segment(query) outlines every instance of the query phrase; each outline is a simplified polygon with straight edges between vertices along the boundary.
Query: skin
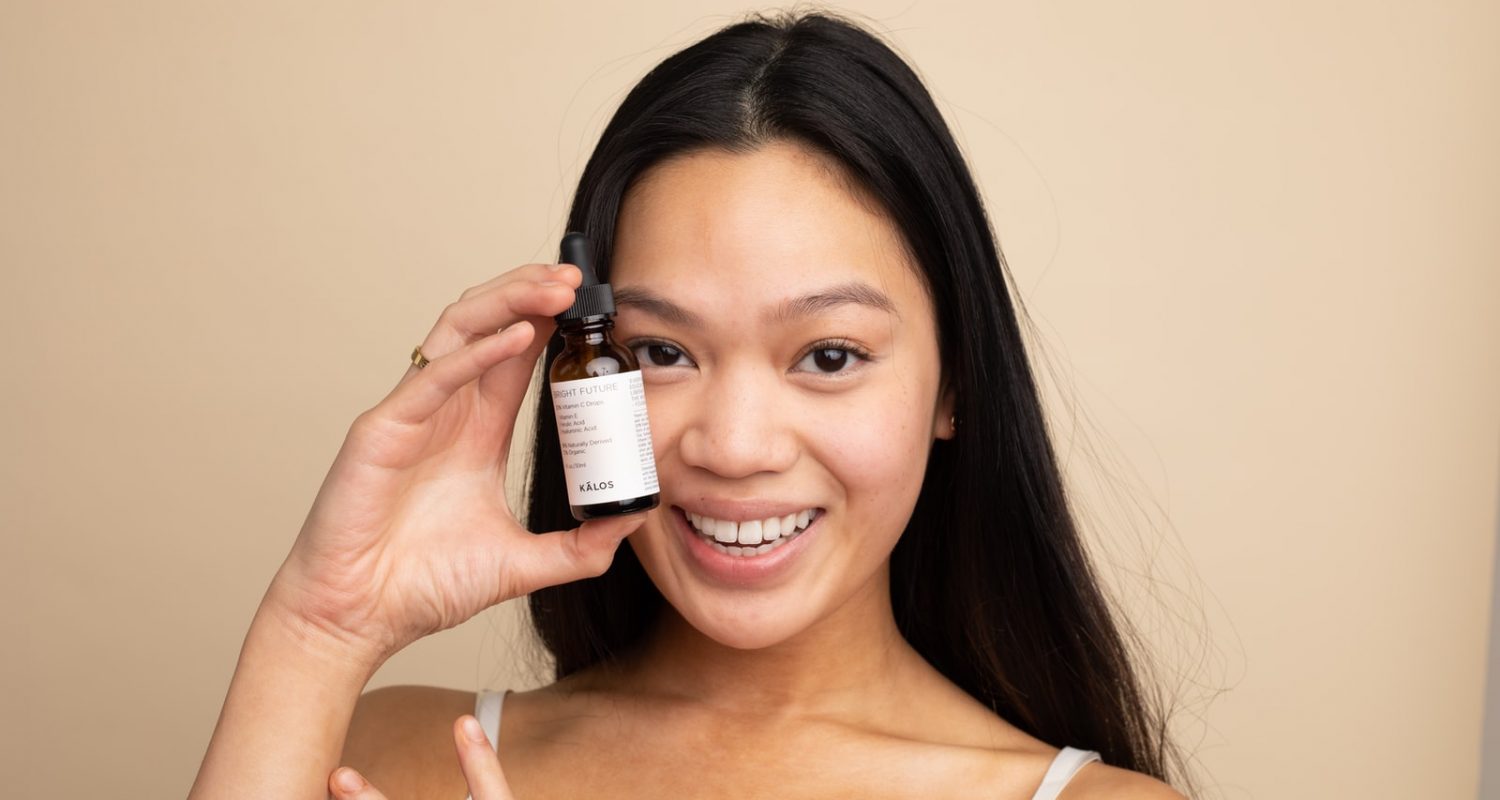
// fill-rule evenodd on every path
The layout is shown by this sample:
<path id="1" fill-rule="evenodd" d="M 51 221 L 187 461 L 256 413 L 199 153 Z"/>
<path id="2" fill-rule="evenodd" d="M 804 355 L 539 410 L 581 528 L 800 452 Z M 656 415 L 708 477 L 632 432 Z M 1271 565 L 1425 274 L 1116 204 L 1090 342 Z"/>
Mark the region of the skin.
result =
<path id="1" fill-rule="evenodd" d="M 518 797 L 1030 797 L 1057 750 L 1011 726 L 949 681 L 909 646 L 897 630 L 890 603 L 890 555 L 911 515 L 934 440 L 951 438 L 952 395 L 943 389 L 933 306 L 892 222 L 855 192 L 829 161 L 792 143 L 776 142 L 749 153 L 701 151 L 658 165 L 633 187 L 621 210 L 611 279 L 618 299 L 615 340 L 637 349 L 646 386 L 662 502 L 626 540 L 668 603 L 655 629 L 614 668 L 596 667 L 506 700 L 500 743 L 505 789 L 475 789 L 475 800 Z M 354 716 L 343 762 L 360 769 L 394 796 L 458 796 L 500 769 L 487 752 L 467 755 L 454 719 L 473 710 L 474 694 L 422 687 L 395 687 L 365 694 Z M 749 588 L 721 586 L 697 570 L 672 519 L 677 507 L 700 510 L 706 498 L 779 500 L 824 511 L 793 568 L 774 583 Z M 1062 796 L 1172 798 L 1179 794 L 1145 776 L 1097 763 L 1082 768 Z M 854 282 L 886 297 L 889 310 L 846 302 L 791 320 L 771 315 L 786 299 Z M 697 326 L 662 315 L 641 299 L 643 290 L 701 317 Z M 855 343 L 870 356 L 809 351 L 833 347 L 828 338 Z M 397 750 L 385 744 L 389 730 L 409 731 Z M 382 797 L 373 787 L 353 794 L 335 796 Z M 647 349 L 646 340 L 669 344 L 675 350 Z"/>
<path id="2" fill-rule="evenodd" d="M 871 686 L 890 687 L 892 672 L 915 668 L 898 634 L 888 601 L 888 557 L 911 513 L 934 438 L 950 436 L 951 401 L 940 397 L 936 330 L 923 287 L 905 260 L 894 230 L 834 186 L 819 163 L 790 145 L 776 145 L 749 156 L 703 153 L 660 167 L 629 196 L 619 223 L 614 278 L 624 299 L 644 287 L 703 318 L 702 329 L 662 319 L 636 304 L 623 303 L 616 320 L 616 339 L 638 350 L 648 394 L 663 502 L 627 541 L 674 611 L 637 662 L 651 665 L 627 689 L 686 695 L 693 701 L 734 712 L 830 713 L 846 703 L 867 701 Z M 747 589 L 721 587 L 698 574 L 672 524 L 672 506 L 699 509 L 707 498 L 764 498 L 824 509 L 818 532 L 789 575 L 772 585 Z M 849 282 L 868 286 L 891 299 L 893 312 L 849 302 L 786 323 L 768 318 L 783 300 Z M 820 362 L 807 349 L 827 339 L 848 339 L 871 353 L 868 361 L 836 349 Z M 714 685 L 691 679 L 693 675 L 777 674 L 777 681 Z M 665 358 L 636 343 L 645 337 L 673 342 L 683 351 Z"/>

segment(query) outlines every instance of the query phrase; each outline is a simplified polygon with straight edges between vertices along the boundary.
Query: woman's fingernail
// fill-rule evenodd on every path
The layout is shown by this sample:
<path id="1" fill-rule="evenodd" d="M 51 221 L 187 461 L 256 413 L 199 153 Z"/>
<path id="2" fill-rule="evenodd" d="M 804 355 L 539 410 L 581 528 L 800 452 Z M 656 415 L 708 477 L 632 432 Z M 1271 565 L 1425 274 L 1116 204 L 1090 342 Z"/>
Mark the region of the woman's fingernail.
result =
<path id="1" fill-rule="evenodd" d="M 335 782 L 342 789 L 349 792 L 353 792 L 358 791 L 364 788 L 366 784 L 362 777 L 355 770 L 348 768 L 341 768 L 335 776 Z"/>
<path id="2" fill-rule="evenodd" d="M 463 729 L 466 735 L 474 742 L 487 742 L 485 734 L 476 718 L 469 716 L 462 721 Z"/>

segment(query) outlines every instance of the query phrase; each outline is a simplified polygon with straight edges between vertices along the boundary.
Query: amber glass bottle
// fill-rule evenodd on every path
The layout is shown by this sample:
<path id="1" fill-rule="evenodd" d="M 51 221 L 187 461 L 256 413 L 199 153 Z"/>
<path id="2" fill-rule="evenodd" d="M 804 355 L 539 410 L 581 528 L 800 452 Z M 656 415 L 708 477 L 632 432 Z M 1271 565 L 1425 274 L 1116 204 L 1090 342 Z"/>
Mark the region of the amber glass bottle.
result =
<path id="1" fill-rule="evenodd" d="M 575 264 L 584 275 L 572 307 L 555 317 L 564 346 L 549 368 L 549 379 L 572 515 L 579 521 L 648 510 L 659 505 L 659 490 L 639 364 L 630 350 L 615 343 L 611 337 L 615 309 L 610 284 L 599 283 L 594 269 L 589 238 L 580 233 L 568 233 L 562 241 L 560 262 Z"/>

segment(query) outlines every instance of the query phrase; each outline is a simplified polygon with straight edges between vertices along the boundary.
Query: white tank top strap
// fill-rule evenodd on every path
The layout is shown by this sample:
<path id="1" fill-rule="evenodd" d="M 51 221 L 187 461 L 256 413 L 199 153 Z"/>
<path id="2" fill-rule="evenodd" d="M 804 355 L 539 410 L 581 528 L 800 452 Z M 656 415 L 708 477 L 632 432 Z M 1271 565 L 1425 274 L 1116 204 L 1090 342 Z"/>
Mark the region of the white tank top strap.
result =
<path id="1" fill-rule="evenodd" d="M 511 690 L 507 689 L 500 692 L 483 690 L 477 693 L 474 713 L 486 735 L 493 750 L 497 749 L 500 725 L 504 699 Z M 466 800 L 473 800 L 472 794 L 466 796 Z"/>
<path id="2" fill-rule="evenodd" d="M 510 689 L 499 692 L 491 691 L 481 691 L 477 694 L 474 714 L 489 740 L 492 748 L 498 748 L 499 729 L 504 700 Z"/>
<path id="3" fill-rule="evenodd" d="M 1102 761 L 1098 752 L 1064 746 L 1056 755 L 1036 792 L 1031 800 L 1054 800 L 1071 779 L 1075 773 L 1085 765 L 1093 761 Z"/>

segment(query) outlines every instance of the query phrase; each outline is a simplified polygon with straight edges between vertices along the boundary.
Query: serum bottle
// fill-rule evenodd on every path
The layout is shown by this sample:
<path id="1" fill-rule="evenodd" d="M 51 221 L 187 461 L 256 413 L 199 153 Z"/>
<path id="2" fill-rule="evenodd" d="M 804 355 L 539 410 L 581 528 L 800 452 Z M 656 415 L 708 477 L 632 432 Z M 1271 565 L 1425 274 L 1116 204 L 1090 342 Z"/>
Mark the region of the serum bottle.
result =
<path id="1" fill-rule="evenodd" d="M 611 285 L 599 282 L 592 265 L 591 242 L 583 233 L 569 232 L 562 240 L 560 261 L 578 266 L 583 276 L 572 307 L 554 317 L 565 346 L 550 366 L 549 377 L 571 513 L 578 521 L 648 510 L 659 505 L 659 491 L 641 373 L 634 353 L 612 341 L 614 307 Z"/>

